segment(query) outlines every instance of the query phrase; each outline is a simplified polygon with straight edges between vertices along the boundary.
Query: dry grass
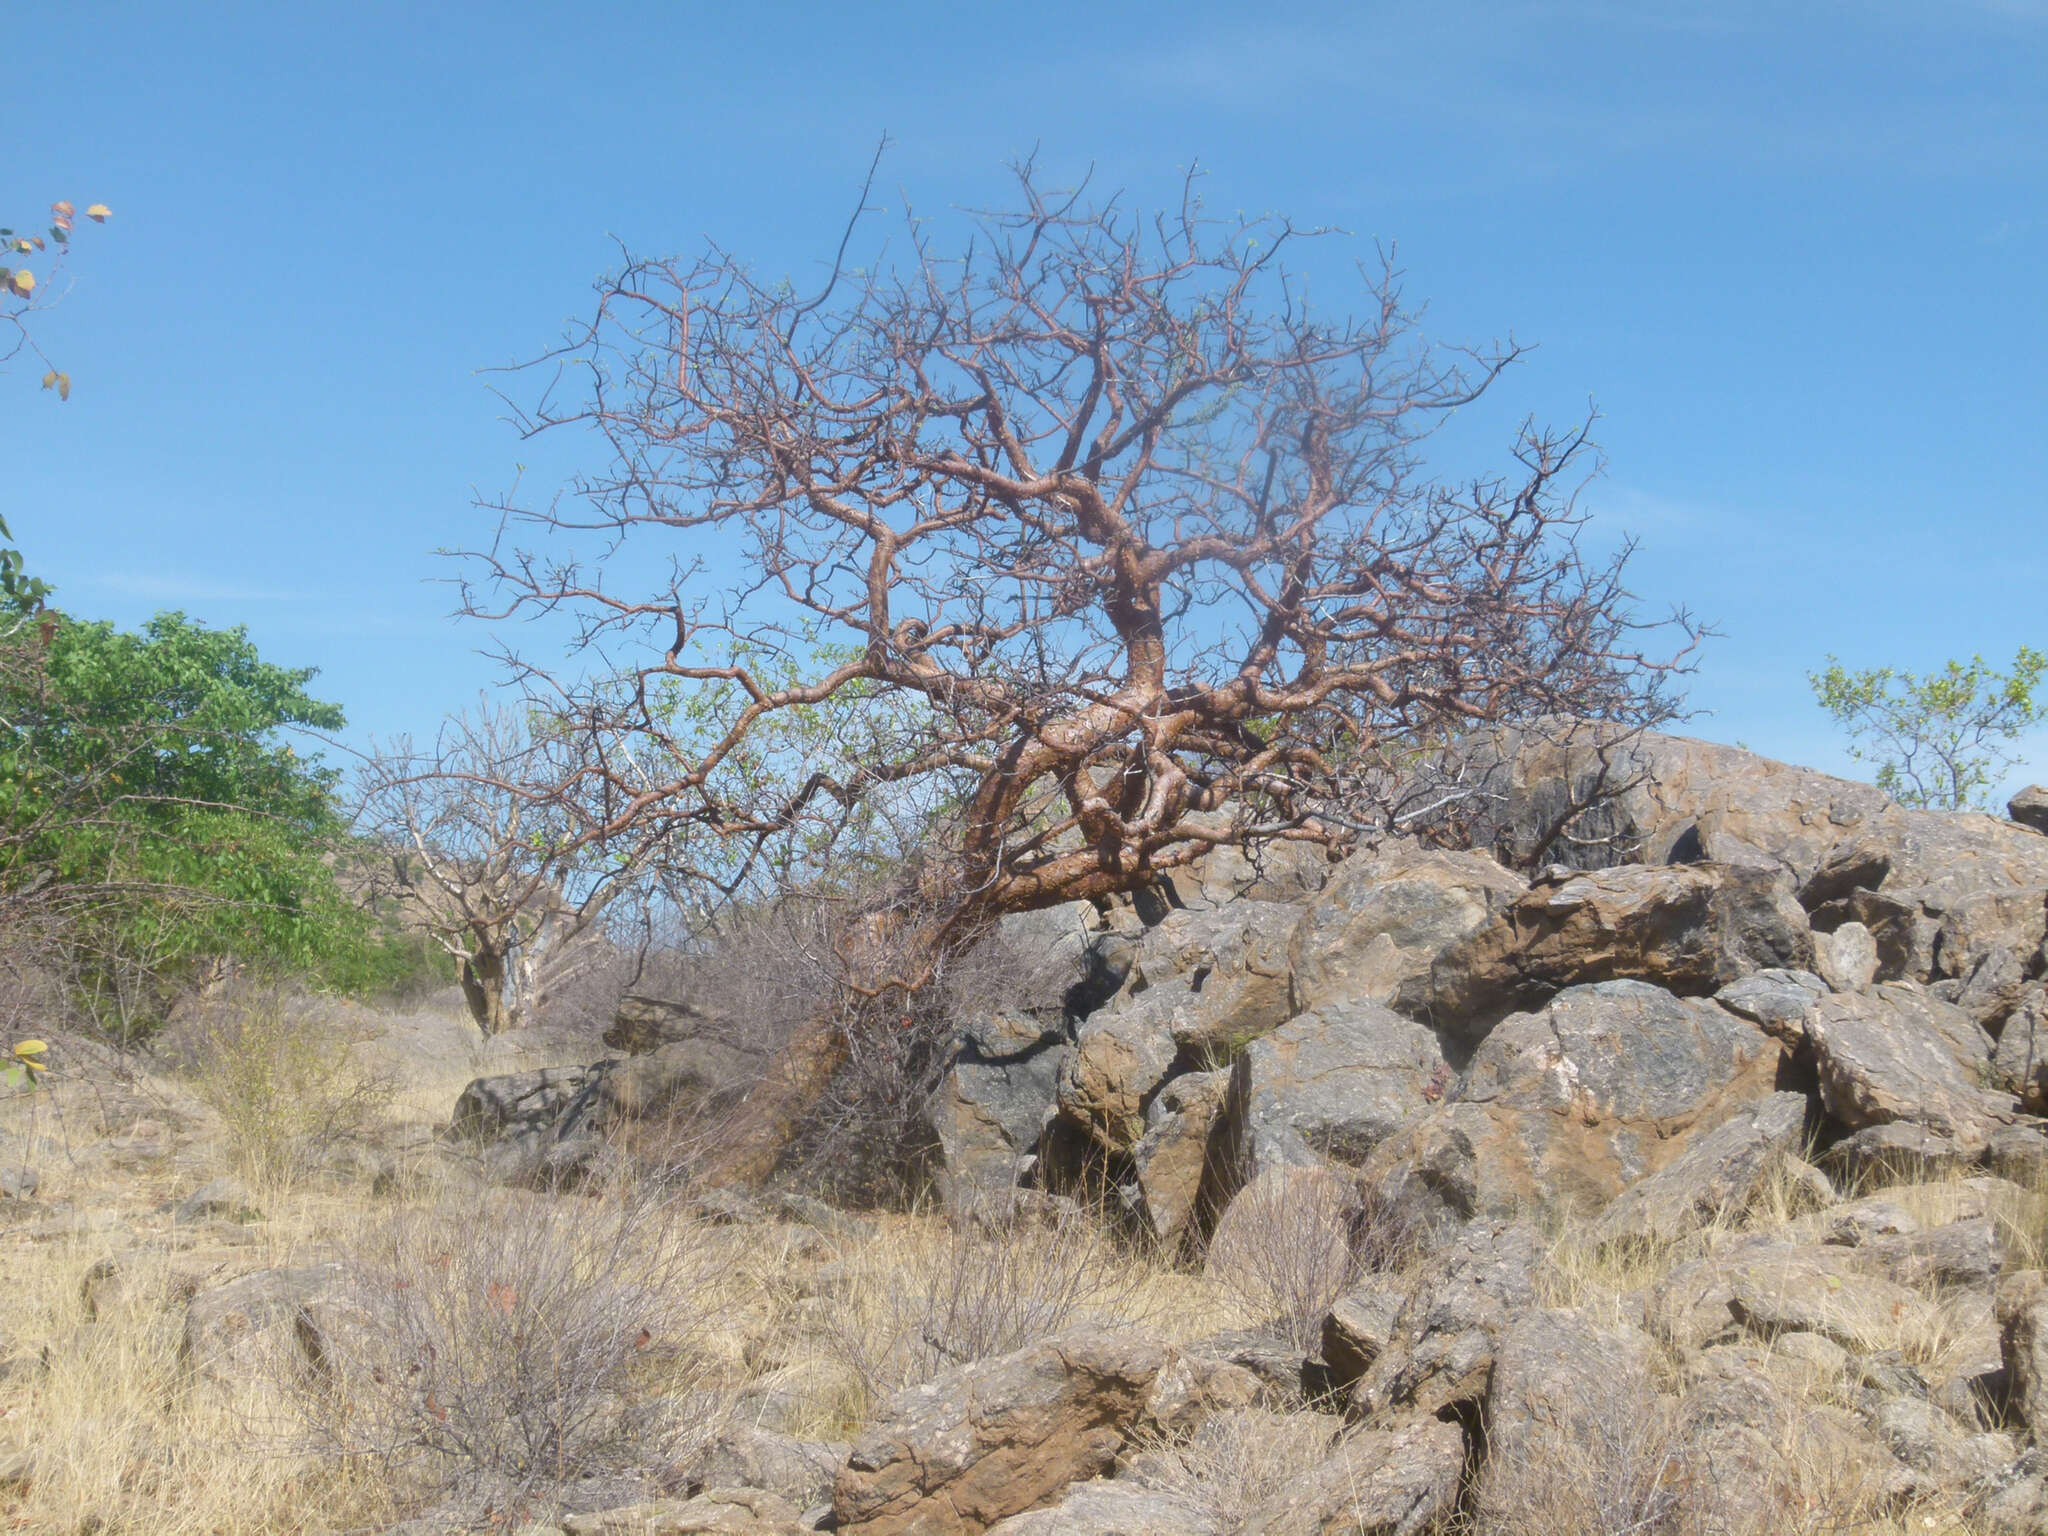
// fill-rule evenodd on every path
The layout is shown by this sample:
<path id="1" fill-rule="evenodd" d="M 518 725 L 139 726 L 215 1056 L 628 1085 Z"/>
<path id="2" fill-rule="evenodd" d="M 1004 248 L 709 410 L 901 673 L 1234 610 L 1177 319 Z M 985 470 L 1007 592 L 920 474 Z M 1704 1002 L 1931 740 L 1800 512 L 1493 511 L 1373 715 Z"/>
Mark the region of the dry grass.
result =
<path id="1" fill-rule="evenodd" d="M 201 1021 L 185 1037 L 180 1054 L 192 1092 L 218 1116 L 231 1165 L 260 1197 L 273 1201 L 342 1144 L 361 1139 L 382 1121 L 393 1092 L 390 1080 L 364 1073 L 350 1052 L 356 1040 L 324 1019 L 293 1009 L 290 998 L 271 988 L 242 993 Z"/>
<path id="2" fill-rule="evenodd" d="M 155 1208 L 217 1172 L 232 1155 L 227 1127 L 172 1079 L 85 1083 L 74 1075 L 41 1100 L 0 1105 L 6 1146 L 42 1145 L 40 1202 L 0 1204 L 0 1348 L 15 1364 L 0 1380 L 0 1450 L 26 1454 L 26 1478 L 0 1490 L 0 1530 L 240 1536 L 374 1530 L 454 1491 L 497 1504 L 574 1469 L 662 1461 L 682 1429 L 774 1399 L 765 1420 L 805 1436 L 844 1437 L 898 1388 L 1077 1323 L 1134 1324 L 1176 1341 L 1313 1311 L 1358 1261 L 1357 1210 L 1310 1211 L 1307 1234 L 1342 1241 L 1342 1261 L 1318 1263 L 1295 1212 L 1266 1238 L 1308 1282 L 1205 1278 L 1171 1270 L 1070 1210 L 955 1221 L 918 1213 L 820 1231 L 792 1222 L 710 1227 L 684 1222 L 629 1188 L 566 1196 L 462 1193 L 425 1181 L 394 1197 L 302 1179 L 285 1185 L 257 1224 L 177 1229 Z M 1466 1521 L 1476 1536 L 1862 1532 L 1869 1536 L 1969 1536 L 1953 1508 L 1874 1509 L 1841 1443 L 1818 1431 L 1848 1400 L 1839 1381 L 1799 1385 L 1757 1344 L 1761 1364 L 1794 1411 L 1755 1438 L 1703 1447 L 1703 1429 L 1678 1417 L 1679 1363 L 1660 1360 L 1658 1399 L 1609 1417 L 1607 1429 L 1512 1471 L 1516 1502 L 1495 1490 Z M 309 1262 L 339 1251 L 352 1255 L 361 1290 L 333 1313 L 362 1327 L 338 1332 L 327 1375 L 279 1397 L 274 1378 L 194 1391 L 178 1359 L 184 1295 L 256 1269 Z M 1130 1473 L 1210 1514 L 1224 1527 L 1322 1459 L 1333 1424 L 1321 1415 L 1247 1413 L 1131 1457 Z M 1609 1327 L 1638 1318 L 1641 1296 L 1681 1260 L 1806 1220 L 1792 1180 L 1674 1250 L 1599 1250 L 1560 1233 L 1541 1280 L 1547 1304 L 1581 1306 Z M 1988 1206 L 2006 1231 L 2015 1266 L 2040 1262 L 2048 1214 L 2041 1192 L 1951 1181 L 1883 1192 L 1927 1226 Z M 1930 1287 L 1931 1317 L 1879 1342 L 1937 1374 L 1958 1348 L 1965 1313 Z M 1736 1455 L 1746 1446 L 1774 1481 L 1781 1523 L 1751 1530 L 1713 1519 L 1716 1479 L 1738 1488 L 1762 1478 Z M 408 1084 L 386 1113 L 445 1112 L 470 1064 L 449 1060 L 441 1080 Z M 71 1234 L 33 1242 L 22 1228 L 81 1216 Z M 118 1283 L 85 1285 L 97 1262 L 118 1258 Z M 127 1129 L 138 1118 L 165 1128 L 155 1140 Z M 468 1423 L 467 1447 L 440 1442 Z"/>
<path id="3" fill-rule="evenodd" d="M 1234 1301 L 1251 1325 L 1274 1332 L 1307 1355 L 1319 1349 L 1323 1321 L 1338 1298 L 1370 1275 L 1394 1275 L 1414 1263 L 1423 1253 L 1422 1235 L 1400 1207 L 1379 1197 L 1372 1188 L 1322 1169 L 1276 1167 L 1252 1182 L 1232 1201 L 1210 1244 L 1206 1267 L 1209 1277 Z"/>
<path id="4" fill-rule="evenodd" d="M 549 1201 L 517 1192 L 472 1193 L 389 1213 L 348 1242 L 345 1278 L 313 1316 L 312 1365 L 293 1372 L 290 1393 L 313 1447 L 332 1459 L 373 1464 L 425 1498 L 458 1497 L 485 1509 L 513 1509 L 571 1480 L 672 1455 L 671 1434 L 685 1429 L 675 1400 L 703 1385 L 723 1297 L 722 1268 L 699 1229 L 661 1201 L 608 1197 Z"/>
<path id="5" fill-rule="evenodd" d="M 1146 1487 L 1171 1495 L 1227 1531 L 1239 1526 L 1257 1507 L 1317 1469 L 1329 1456 L 1343 1422 L 1332 1415 L 1313 1412 L 1283 1413 L 1245 1408 L 1219 1415 L 1187 1437 L 1145 1446 L 1127 1456 L 1127 1474 Z"/>
<path id="6" fill-rule="evenodd" d="M 1121 1242 L 1091 1216 L 1069 1208 L 1038 1212 L 1001 1207 L 972 1218 L 917 1217 L 891 1222 L 890 1235 L 832 1266 L 830 1287 L 806 1308 L 825 1356 L 840 1366 L 838 1411 L 831 1427 L 843 1431 L 864 1420 L 886 1396 L 958 1365 L 1002 1355 L 1078 1325 L 1137 1326 L 1178 1339 L 1225 1325 L 1213 1291 L 1194 1277 L 1178 1274 Z"/>

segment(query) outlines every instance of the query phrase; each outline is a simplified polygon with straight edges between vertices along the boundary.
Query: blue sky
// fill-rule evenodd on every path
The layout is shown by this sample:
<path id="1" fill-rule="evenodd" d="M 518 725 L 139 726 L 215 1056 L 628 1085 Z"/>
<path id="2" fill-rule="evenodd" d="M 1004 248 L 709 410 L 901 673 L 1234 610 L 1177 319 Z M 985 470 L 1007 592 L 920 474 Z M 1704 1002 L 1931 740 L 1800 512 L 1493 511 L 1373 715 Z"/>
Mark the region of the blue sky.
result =
<path id="1" fill-rule="evenodd" d="M 56 196 L 112 204 L 115 221 L 83 232 L 67 289 L 38 334 L 77 386 L 61 406 L 20 363 L 0 383 L 9 522 L 70 610 L 131 624 L 166 606 L 250 629 L 273 660 L 316 666 L 362 738 L 430 730 L 493 676 L 431 551 L 488 537 L 475 496 L 575 469 L 574 446 L 521 447 L 483 371 L 544 350 L 618 252 L 692 252 L 707 236 L 801 282 L 830 251 L 878 136 L 891 135 L 881 202 L 940 209 L 1000 200 L 1005 162 L 1036 147 L 1042 165 L 1157 205 L 1198 160 L 1209 204 L 1344 228 L 1308 258 L 1326 297 L 1355 256 L 1392 241 L 1434 337 L 1537 344 L 1448 449 L 1504 448 L 1520 416 L 1568 422 L 1595 401 L 1609 470 L 1589 495 L 1603 531 L 1642 538 L 1634 585 L 1649 605 L 1684 602 L 1722 629 L 1692 687 L 1696 732 L 1839 770 L 1849 767 L 1803 680 L 1826 656 L 1913 666 L 2048 642 L 2048 5 L 2039 0 L 1282 6 L 1142 5 L 252 4 L 69 0 L 9 17 L 6 222 L 31 218 Z"/>

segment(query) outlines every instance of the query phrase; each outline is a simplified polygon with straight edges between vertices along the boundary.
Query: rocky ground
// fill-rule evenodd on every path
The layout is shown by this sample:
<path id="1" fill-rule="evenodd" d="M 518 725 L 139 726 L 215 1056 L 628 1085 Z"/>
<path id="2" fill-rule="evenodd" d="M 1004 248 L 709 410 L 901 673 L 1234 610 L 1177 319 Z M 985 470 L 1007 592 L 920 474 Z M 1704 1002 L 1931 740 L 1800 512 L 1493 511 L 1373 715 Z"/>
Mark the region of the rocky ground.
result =
<path id="1" fill-rule="evenodd" d="M 1221 857 L 1142 904 L 1017 919 L 1009 940 L 1068 968 L 1043 1005 L 967 1020 L 932 1122 L 945 1152 L 937 1206 L 913 1215 L 844 1212 L 799 1191 L 714 1192 L 621 1149 L 742 1096 L 750 1059 L 727 1021 L 686 998 L 635 1002 L 600 1047 L 474 1039 L 449 1015 L 355 1019 L 352 1068 L 397 1083 L 369 1119 L 261 1178 L 206 1080 L 73 1048 L 44 1090 L 5 1103 L 0 1504 L 19 1530 L 1007 1533 L 2048 1532 L 2048 1160 L 2048 1063 L 2048 841 L 2034 800 L 2007 818 L 1910 812 L 1863 787 L 1705 744 L 1655 738 L 1619 753 L 1509 741 L 1479 777 L 1488 795 L 1465 852 L 1394 838 L 1334 866 L 1311 856 Z"/>

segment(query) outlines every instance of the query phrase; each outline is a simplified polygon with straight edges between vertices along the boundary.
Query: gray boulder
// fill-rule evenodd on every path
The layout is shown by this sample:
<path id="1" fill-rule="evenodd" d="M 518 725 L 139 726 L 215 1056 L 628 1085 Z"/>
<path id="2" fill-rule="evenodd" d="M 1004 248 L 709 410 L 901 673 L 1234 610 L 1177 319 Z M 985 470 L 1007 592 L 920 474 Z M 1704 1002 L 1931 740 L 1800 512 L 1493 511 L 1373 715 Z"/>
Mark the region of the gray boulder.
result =
<path id="1" fill-rule="evenodd" d="M 603 1063 L 597 1072 L 591 1116 L 594 1129 L 601 1135 L 629 1124 L 671 1116 L 696 1116 L 732 1106 L 758 1081 L 767 1063 L 760 1050 L 709 1037 L 678 1041 L 626 1060 Z"/>
<path id="2" fill-rule="evenodd" d="M 1095 1480 L 1073 1484 L 1057 1504 L 1011 1517 L 989 1528 L 988 1536 L 1225 1536 L 1225 1526 L 1214 1511 L 1188 1497 L 1133 1482 Z"/>
<path id="3" fill-rule="evenodd" d="M 1861 1268 L 1922 1292 L 1952 1293 L 1963 1289 L 1992 1287 L 2007 1263 L 2008 1251 L 2004 1229 L 1999 1222 L 1983 1215 L 1948 1222 L 1927 1230 L 1875 1236 L 1855 1245 Z"/>
<path id="4" fill-rule="evenodd" d="M 1220 1137 L 1232 1073 L 1225 1071 L 1185 1074 L 1168 1081 L 1146 1110 L 1146 1130 L 1133 1154 L 1133 1203 L 1148 1231 L 1167 1249 L 1173 1251 L 1198 1234 L 1207 1202 L 1219 1196 L 1214 1187 Z"/>
<path id="5" fill-rule="evenodd" d="M 612 1021 L 602 1037 L 605 1046 L 628 1055 L 644 1054 L 669 1044 L 717 1034 L 724 1026 L 723 1021 L 694 1000 L 661 998 L 640 994 L 628 994 L 619 1001 Z"/>
<path id="6" fill-rule="evenodd" d="M 1831 989 L 1842 992 L 1867 991 L 1879 971 L 1879 954 L 1875 936 L 1861 922 L 1849 921 L 1827 933 L 1815 932 L 1816 967 Z"/>
<path id="7" fill-rule="evenodd" d="M 1404 840 L 1356 853 L 1336 868 L 1327 886 L 1305 905 L 1290 942 L 1295 1006 L 1308 1010 L 1332 1001 L 1359 999 L 1416 1017 L 1426 1017 L 1430 1004 L 1430 977 L 1437 958 L 1522 895 L 1526 883 L 1483 854 L 1435 850 Z"/>
<path id="8" fill-rule="evenodd" d="M 943 1160 L 939 1192 L 949 1207 L 957 1207 L 989 1190 L 1012 1187 L 1032 1168 L 1045 1119 L 1052 1110 L 1066 1047 L 1058 1045 L 1029 1054 L 991 1060 L 964 1044 L 929 1106 L 928 1117 L 940 1146 Z"/>
<path id="9" fill-rule="evenodd" d="M 2017 1096 L 2023 1109 L 2032 1114 L 2048 1113 L 2048 983 L 2033 983 L 2024 989 L 2002 1026 L 1992 1058 L 1993 1074 L 1998 1086 Z"/>
<path id="10" fill-rule="evenodd" d="M 1541 1234 L 1527 1223 L 1474 1223 L 1422 1267 L 1410 1285 L 1388 1342 L 1353 1389 L 1353 1401 L 1368 1419 L 1392 1413 L 1429 1416 L 1456 1405 L 1483 1400 L 1487 1393 L 1497 1347 L 1513 1323 L 1536 1305 L 1536 1276 L 1546 1250 Z"/>
<path id="11" fill-rule="evenodd" d="M 1804 1043 L 1804 1017 L 1815 1002 L 1830 992 L 1830 984 L 1814 973 L 1770 968 L 1732 983 L 1713 994 L 1716 1002 L 1756 1024 L 1779 1040 L 1794 1044 Z"/>
<path id="12" fill-rule="evenodd" d="M 1242 901 L 1298 902 L 1322 889 L 1332 872 L 1328 852 L 1320 842 L 1269 838 L 1247 845 L 1222 842 L 1188 864 L 1167 872 L 1160 882 L 1174 907 L 1188 909 L 1211 908 Z M 1190 828 L 1220 832 L 1230 828 L 1232 817 L 1228 811 L 1190 813 L 1183 823 Z"/>
<path id="13" fill-rule="evenodd" d="M 1333 1305 L 1323 1324 L 1321 1354 L 1334 1386 L 1348 1389 L 1364 1376 L 1390 1345 L 1407 1296 L 1386 1276 L 1378 1275 L 1342 1295 Z"/>
<path id="14" fill-rule="evenodd" d="M 450 1140 L 476 1153 L 484 1176 L 498 1182 L 555 1184 L 574 1180 L 597 1158 L 602 1146 L 592 1114 L 596 1094 L 612 1059 L 587 1066 L 562 1067 L 475 1079 L 459 1094 L 446 1133 Z"/>
<path id="15" fill-rule="evenodd" d="M 1752 972 L 1774 968 L 1811 971 L 1816 959 L 1806 916 L 1770 870 L 1730 865 L 1630 866 L 1592 872 L 1557 871 L 1538 878 L 1527 894 L 1438 959 L 1434 972 L 1430 1016 L 1448 1043 L 1473 1048 L 1499 1018 L 1514 1010 L 1538 1006 L 1564 987 L 1624 978 L 1648 981 L 1680 995 L 1710 994 Z"/>
<path id="16" fill-rule="evenodd" d="M 1452 753 L 1454 773 L 1474 792 L 1452 806 L 1478 809 L 1463 819 L 1477 845 L 1494 848 L 1511 867 L 1532 868 L 1555 862 L 1586 868 L 1704 858 L 1778 868 L 1796 889 L 1807 883 L 1841 844 L 1854 842 L 1894 806 L 1882 790 L 1779 762 L 1727 745 L 1589 723 L 1546 721 L 1520 728 L 1476 732 Z"/>
<path id="17" fill-rule="evenodd" d="M 2038 1270 L 2025 1270 L 2007 1277 L 1999 1286 L 1995 1305 L 2003 1361 L 2013 1405 L 2022 1423 L 2030 1429 L 2037 1444 L 2048 1443 L 2048 1276 Z"/>
<path id="18" fill-rule="evenodd" d="M 1984 1087 L 1990 1071 L 1992 1041 L 1968 1016 L 1908 983 L 1888 983 L 1867 994 L 1837 995 L 1817 1002 L 1804 1020 L 1807 1039 L 1818 1062 L 1820 1098 L 1833 1120 L 1852 1131 L 1900 1121 L 1914 1124 L 1954 1141 L 1965 1152 L 1982 1152 L 1996 1127 L 2012 1120 L 2011 1106 Z"/>
<path id="19" fill-rule="evenodd" d="M 1420 1536 L 1439 1527 L 1454 1509 L 1466 1459 L 1465 1435 L 1457 1424 L 1426 1421 L 1394 1429 L 1362 1429 L 1343 1438 L 1323 1465 L 1255 1508 L 1238 1528 L 1238 1536 L 1332 1536 L 1339 1532 L 1358 1536 Z"/>
<path id="20" fill-rule="evenodd" d="M 1601 1214 L 1593 1228 L 1594 1240 L 1603 1243 L 1635 1242 L 1670 1243 L 1746 1206 L 1778 1157 L 1798 1147 L 1804 1128 L 1808 1101 L 1802 1093 L 1775 1093 L 1694 1138 L 1675 1160 L 1623 1191 Z"/>
<path id="21" fill-rule="evenodd" d="M 1512 1015 L 1495 1028 L 1437 1106 L 1376 1149 L 1367 1171 L 1389 1199 L 1411 1202 L 1455 1220 L 1538 1208 L 1598 1210 L 1633 1184 L 1675 1161 L 1695 1138 L 1772 1095 L 1784 1049 L 1757 1025 L 1707 1000 L 1682 999 L 1640 981 L 1616 981 L 1566 990 L 1540 1012 Z"/>
<path id="22" fill-rule="evenodd" d="M 2010 820 L 2037 832 L 2048 833 L 2048 787 L 2033 785 L 2021 790 L 2009 800 L 2007 809 Z"/>
<path id="23" fill-rule="evenodd" d="M 1821 1154 L 1820 1161 L 1829 1176 L 1849 1188 L 1873 1188 L 1889 1185 L 1937 1182 L 1966 1170 L 1980 1161 L 1981 1149 L 1967 1147 L 1950 1137 L 1908 1120 L 1866 1126 L 1832 1144 Z"/>
<path id="24" fill-rule="evenodd" d="M 1988 1479 L 1973 1495 L 1967 1512 L 1987 1536 L 2039 1536 L 2048 1529 L 2048 1447 L 2033 1447 L 2022 1453 L 2013 1463 Z"/>
<path id="25" fill-rule="evenodd" d="M 1367 1000 L 1335 1002 L 1296 1017 L 1253 1043 L 1240 1056 L 1230 1076 L 1228 1117 L 1234 1180 L 1244 1182 L 1275 1166 L 1313 1166 L 1328 1162 L 1362 1167 L 1375 1147 L 1426 1110 L 1452 1080 L 1432 1031 Z"/>
<path id="26" fill-rule="evenodd" d="M 1862 1272 L 1852 1253 L 1841 1249 L 1771 1246 L 1740 1255 L 1725 1268 L 1730 1316 L 1746 1331 L 1765 1340 L 1793 1332 L 1816 1334 L 1856 1353 L 1890 1348 L 1902 1334 L 1933 1326 L 1935 1309 L 1922 1295 L 1895 1282 Z"/>
<path id="27" fill-rule="evenodd" d="M 315 1319 L 321 1310 L 347 1296 L 350 1275 L 341 1263 L 328 1263 L 257 1271 L 195 1292 L 187 1305 L 179 1345 L 179 1362 L 191 1379 L 226 1388 L 283 1384 L 278 1370 L 316 1363 L 322 1351 Z"/>
<path id="28" fill-rule="evenodd" d="M 568 1108 L 600 1072 L 603 1064 L 554 1068 L 475 1079 L 465 1087 L 454 1105 L 448 1130 L 452 1136 L 484 1142 L 537 1136 L 552 1129 Z"/>
<path id="29" fill-rule="evenodd" d="M 1171 1073 L 1179 1054 L 1173 1028 L 1175 1011 L 1198 1002 L 1185 982 L 1175 981 L 1121 998 L 1088 1018 L 1081 1026 L 1073 1048 L 1061 1055 L 1054 1097 L 1059 1117 L 1098 1149 L 1118 1154 L 1132 1151 L 1144 1135 L 1146 1107 Z"/>
<path id="30" fill-rule="evenodd" d="M 1627 1421 L 1656 1399 L 1650 1339 L 1634 1327 L 1604 1327 L 1583 1311 L 1544 1308 L 1523 1314 L 1503 1332 L 1497 1347 L 1486 1399 L 1488 1452 L 1479 1499 L 1492 1515 L 1512 1519 L 1516 1487 L 1545 1465 L 1598 1458 L 1603 1451 L 1628 1442 L 1633 1428 Z"/>
<path id="31" fill-rule="evenodd" d="M 830 1499 L 835 1478 L 850 1454 L 849 1443 L 808 1441 L 767 1428 L 745 1423 L 728 1426 L 670 1472 L 668 1483 L 682 1483 L 693 1496 L 717 1488 L 744 1487 L 775 1493 L 800 1510 Z"/>
<path id="32" fill-rule="evenodd" d="M 1477 810 L 1458 824 L 1514 868 L 1560 862 L 1583 868 L 1704 860 L 1777 869 L 1801 895 L 1819 929 L 1832 931 L 1852 919 L 1870 927 L 1879 949 L 1882 977 L 1926 980 L 1967 975 L 1987 945 L 2002 943 L 2024 955 L 2039 944 L 2048 879 L 2048 845 L 2034 827 L 1982 814 L 1908 810 L 1876 789 L 1716 744 L 1600 726 L 1546 722 L 1522 729 L 1477 733 L 1452 754 L 1454 774 L 1469 793 L 1446 802 Z"/>
<path id="33" fill-rule="evenodd" d="M 1295 908 L 1274 902 L 1241 901 L 1219 909 L 1175 911 L 1143 936 L 1118 996 L 1087 1018 L 1061 1068 L 1057 1100 L 1060 1116 L 1107 1152 L 1130 1152 L 1144 1135 L 1144 1112 L 1153 1095 L 1179 1065 L 1221 1066 L 1244 1045 L 1290 1016 L 1287 940 L 1299 915 Z"/>

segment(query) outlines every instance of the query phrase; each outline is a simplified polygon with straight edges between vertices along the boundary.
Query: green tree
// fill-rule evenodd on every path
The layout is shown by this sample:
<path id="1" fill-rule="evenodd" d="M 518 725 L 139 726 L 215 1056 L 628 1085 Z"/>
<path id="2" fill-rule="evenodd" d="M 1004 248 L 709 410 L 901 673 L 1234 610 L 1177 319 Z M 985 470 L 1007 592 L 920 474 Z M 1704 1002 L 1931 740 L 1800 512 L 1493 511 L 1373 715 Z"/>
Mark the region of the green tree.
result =
<path id="1" fill-rule="evenodd" d="M 1967 663 L 1951 660 L 1940 670 L 1922 675 L 1891 667 L 1849 670 L 1830 654 L 1826 670 L 1808 676 L 1820 705 L 1852 736 L 1851 756 L 1877 765 L 1876 784 L 1906 805 L 1955 810 L 1989 807 L 1988 794 L 2005 770 L 2023 760 L 2006 745 L 2048 717 L 2048 706 L 2035 697 L 2048 666 L 2048 654 L 2022 645 L 2009 671 L 2000 672 L 1975 654 Z"/>
<path id="2" fill-rule="evenodd" d="M 333 799 L 334 772 L 292 746 L 288 732 L 341 728 L 343 711 L 306 691 L 315 672 L 266 663 L 243 629 L 210 630 L 178 613 L 159 614 L 138 632 L 17 607 L 13 630 L 0 645 L 0 902 L 61 909 L 78 972 L 90 995 L 111 1003 L 127 1028 L 204 961 L 229 957 L 347 987 L 373 985 L 392 964 L 393 941 L 343 889 L 333 866 L 345 832 Z"/>

